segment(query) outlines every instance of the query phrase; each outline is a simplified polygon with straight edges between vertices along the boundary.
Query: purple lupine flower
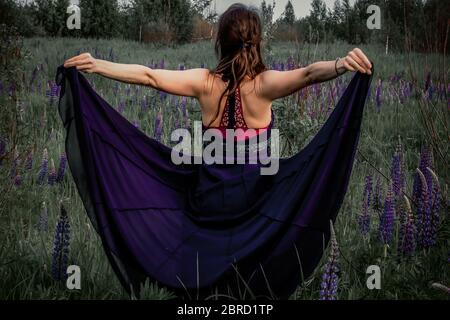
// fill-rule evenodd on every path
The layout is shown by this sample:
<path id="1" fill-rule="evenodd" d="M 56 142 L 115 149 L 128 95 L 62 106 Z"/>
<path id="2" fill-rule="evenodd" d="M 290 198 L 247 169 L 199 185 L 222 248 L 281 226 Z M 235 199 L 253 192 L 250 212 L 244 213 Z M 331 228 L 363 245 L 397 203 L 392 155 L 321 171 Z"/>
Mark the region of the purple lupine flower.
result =
<path id="1" fill-rule="evenodd" d="M 424 240 L 425 248 L 429 248 L 433 247 L 436 243 L 437 239 L 437 235 L 439 227 L 440 217 L 440 211 L 441 207 L 442 197 L 439 181 L 437 175 L 429 168 L 427 168 L 428 173 L 433 177 L 433 183 L 431 189 L 428 189 L 431 196 L 429 199 L 428 206 L 426 211 L 425 226 L 425 238 Z"/>
<path id="2" fill-rule="evenodd" d="M 430 87 L 432 82 L 431 77 L 431 72 L 430 70 L 427 74 L 425 82 L 425 86 L 424 91 L 427 92 L 429 88 Z"/>
<path id="3" fill-rule="evenodd" d="M 378 175 L 376 182 L 375 189 L 374 187 L 374 192 L 372 200 L 372 206 L 374 210 L 381 211 L 382 205 L 382 201 L 383 189 L 381 181 L 381 179 Z"/>
<path id="4" fill-rule="evenodd" d="M 46 232 L 48 229 L 48 210 L 45 201 L 43 201 L 42 204 L 42 206 L 39 218 L 38 226 L 38 230 L 41 232 Z"/>
<path id="5" fill-rule="evenodd" d="M 42 185 L 45 178 L 47 174 L 48 170 L 48 152 L 46 148 L 45 148 L 43 152 L 43 155 L 41 164 L 40 169 L 38 174 L 37 183 L 38 185 Z"/>
<path id="6" fill-rule="evenodd" d="M 15 82 L 11 82 L 9 88 L 8 92 L 10 96 L 13 96 L 16 92 L 17 87 Z"/>
<path id="7" fill-rule="evenodd" d="M 119 101 L 118 112 L 121 114 L 123 114 L 125 109 L 125 104 L 122 100 L 120 103 Z"/>
<path id="8" fill-rule="evenodd" d="M 416 221 L 417 237 L 417 243 L 419 247 L 426 247 L 426 236 L 425 236 L 427 225 L 427 214 L 430 212 L 427 212 L 429 206 L 428 203 L 429 197 L 428 186 L 426 182 L 426 179 L 419 167 L 415 170 L 419 177 L 420 181 L 420 195 L 416 197 L 417 205 L 417 217 Z"/>
<path id="9" fill-rule="evenodd" d="M 138 120 L 134 120 L 136 121 L 133 121 L 133 125 L 137 128 L 139 129 L 140 128 L 140 124 Z"/>
<path id="10" fill-rule="evenodd" d="M 54 242 L 52 257 L 52 267 L 51 265 L 52 275 L 53 279 L 57 281 L 65 280 L 68 277 L 66 272 L 68 264 L 68 259 L 70 240 L 70 226 L 68 217 L 67 212 L 64 207 L 61 200 L 60 207 L 60 216 L 57 225 L 55 229 Z"/>
<path id="11" fill-rule="evenodd" d="M 365 186 L 363 194 L 363 200 L 362 213 L 360 214 L 358 223 L 359 223 L 360 230 L 363 235 L 367 235 L 368 234 L 370 230 L 370 226 L 371 216 L 370 208 L 372 193 L 372 177 L 371 175 L 367 175 L 365 181 Z"/>
<path id="12" fill-rule="evenodd" d="M 147 109 L 147 96 L 146 96 L 142 99 L 141 100 L 141 105 L 140 103 L 141 108 L 141 112 L 146 113 Z"/>
<path id="13" fill-rule="evenodd" d="M 426 97 L 428 101 L 432 101 L 433 99 L 434 89 L 432 85 L 431 84 L 426 92 Z"/>
<path id="14" fill-rule="evenodd" d="M 393 190 L 392 182 L 388 188 L 387 194 L 385 200 L 384 209 L 382 214 L 380 218 L 379 231 L 379 238 L 383 244 L 387 245 L 387 244 L 391 243 L 393 237 L 394 227 L 395 209 L 393 195 Z"/>
<path id="15" fill-rule="evenodd" d="M 56 182 L 59 183 L 63 182 L 65 175 L 66 168 L 67 162 L 67 157 L 65 153 L 63 152 L 60 156 L 58 171 L 56 179 Z"/>
<path id="16" fill-rule="evenodd" d="M 109 57 L 109 59 L 110 61 L 114 61 L 114 55 L 113 48 L 111 47 L 108 55 Z"/>
<path id="17" fill-rule="evenodd" d="M 421 151 L 418 169 L 426 176 L 427 186 L 431 186 L 432 182 L 432 177 L 428 172 L 426 168 L 428 167 L 434 170 L 433 157 L 432 152 L 430 146 L 424 146 Z M 416 207 L 419 206 L 419 201 L 421 197 L 422 190 L 421 183 L 421 179 L 419 173 L 417 170 L 414 176 L 413 189 L 412 197 L 413 203 Z"/>
<path id="18" fill-rule="evenodd" d="M 51 158 L 50 161 L 50 168 L 48 176 L 48 184 L 51 186 L 53 186 L 55 183 L 57 175 L 55 166 L 53 158 Z"/>
<path id="19" fill-rule="evenodd" d="M 330 220 L 330 228 L 331 236 L 330 240 L 331 244 L 330 248 L 330 252 L 327 263 L 325 267 L 325 271 L 322 276 L 322 280 L 320 294 L 320 300 L 337 300 L 338 298 L 337 289 L 338 291 L 339 277 L 338 273 L 340 272 L 339 265 L 339 248 L 332 222 Z"/>
<path id="20" fill-rule="evenodd" d="M 120 90 L 120 86 L 118 82 L 116 82 L 113 88 L 114 97 L 115 96 L 117 96 Z"/>
<path id="21" fill-rule="evenodd" d="M 160 100 L 161 102 L 165 101 L 168 96 L 168 94 L 166 92 L 162 91 L 158 91 L 159 93 Z"/>
<path id="22" fill-rule="evenodd" d="M 404 161 L 402 146 L 400 142 L 396 146 L 396 151 L 392 159 L 391 173 L 391 177 L 393 184 L 393 188 L 394 196 L 397 198 L 403 194 L 405 186 Z"/>
<path id="23" fill-rule="evenodd" d="M 162 111 L 160 110 L 155 120 L 155 126 L 154 133 L 155 139 L 160 142 L 161 142 L 163 126 L 162 121 L 163 123 L 163 120 Z"/>
<path id="24" fill-rule="evenodd" d="M 49 81 L 48 84 L 49 88 L 46 93 L 46 95 L 48 95 L 50 105 L 53 105 L 54 102 L 59 93 L 59 86 L 53 81 Z"/>
<path id="25" fill-rule="evenodd" d="M 18 171 L 14 178 L 14 185 L 17 187 L 21 185 L 23 178 L 22 180 L 22 176 Z"/>
<path id="26" fill-rule="evenodd" d="M 407 197 L 404 195 L 405 202 L 404 210 L 405 210 L 404 214 L 404 218 L 402 220 L 399 232 L 398 255 L 401 257 L 409 257 L 414 255 L 416 248 L 416 230 L 413 216 L 410 203 Z"/>
<path id="27" fill-rule="evenodd" d="M 321 96 L 321 87 L 320 83 L 317 83 L 313 85 L 313 86 L 314 94 L 315 92 L 317 98 L 320 98 Z"/>
<path id="28" fill-rule="evenodd" d="M 27 156 L 25 162 L 25 170 L 31 170 L 33 165 L 33 157 L 34 153 L 33 149 L 30 149 L 27 154 Z"/>
<path id="29" fill-rule="evenodd" d="M 289 71 L 296 69 L 295 62 L 293 58 L 294 57 L 290 57 L 288 58 L 287 67 Z"/>
<path id="30" fill-rule="evenodd" d="M 183 118 L 184 125 L 184 129 L 185 128 L 189 129 L 190 125 L 189 113 L 187 107 L 187 99 L 186 97 L 182 97 L 181 100 L 181 110 Z"/>
<path id="31" fill-rule="evenodd" d="M 380 78 L 376 87 L 376 92 L 375 96 L 377 109 L 379 111 L 381 111 L 382 99 L 382 81 Z"/>

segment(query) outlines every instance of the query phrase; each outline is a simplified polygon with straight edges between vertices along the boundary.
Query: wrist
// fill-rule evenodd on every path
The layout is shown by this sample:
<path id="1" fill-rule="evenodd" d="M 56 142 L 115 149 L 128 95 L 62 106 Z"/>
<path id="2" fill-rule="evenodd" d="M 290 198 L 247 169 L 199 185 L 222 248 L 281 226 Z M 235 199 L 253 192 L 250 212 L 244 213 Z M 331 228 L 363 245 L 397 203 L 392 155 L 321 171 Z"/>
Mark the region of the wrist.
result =
<path id="1" fill-rule="evenodd" d="M 105 60 L 97 59 L 94 58 L 93 63 L 93 73 L 103 74 L 101 73 L 104 72 L 105 68 Z"/>
<path id="2" fill-rule="evenodd" d="M 347 72 L 347 70 L 344 64 L 344 62 L 345 58 L 339 58 L 337 65 L 337 69 L 340 76 L 341 75 Z"/>

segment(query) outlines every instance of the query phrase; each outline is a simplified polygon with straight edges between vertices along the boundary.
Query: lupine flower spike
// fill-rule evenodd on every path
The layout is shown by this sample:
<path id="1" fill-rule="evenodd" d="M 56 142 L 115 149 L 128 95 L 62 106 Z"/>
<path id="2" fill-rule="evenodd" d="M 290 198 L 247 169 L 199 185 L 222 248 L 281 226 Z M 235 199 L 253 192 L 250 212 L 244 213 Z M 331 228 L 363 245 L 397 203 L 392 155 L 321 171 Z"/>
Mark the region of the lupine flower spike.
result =
<path id="1" fill-rule="evenodd" d="M 420 183 L 421 191 L 420 195 L 417 197 L 417 217 L 416 221 L 417 235 L 417 240 L 418 246 L 422 248 L 426 246 L 426 232 L 427 226 L 429 222 L 427 217 L 427 213 L 429 205 L 428 206 L 429 193 L 428 188 L 425 177 L 421 170 L 417 167 L 416 171 L 420 179 Z"/>
<path id="2" fill-rule="evenodd" d="M 369 232 L 370 230 L 371 210 L 370 212 L 371 207 L 372 195 L 372 176 L 367 174 L 365 182 L 365 187 L 363 195 L 363 200 L 362 211 L 359 217 L 359 221 L 358 221 L 361 233 L 366 236 Z"/>
<path id="3" fill-rule="evenodd" d="M 26 160 L 25 163 L 25 169 L 27 170 L 31 170 L 33 166 L 33 153 L 34 155 L 33 149 L 30 149 L 27 154 Z"/>
<path id="4" fill-rule="evenodd" d="M 154 135 L 156 140 L 160 142 L 161 142 L 162 136 L 162 124 L 163 120 L 162 111 L 160 110 L 155 120 L 155 128 Z"/>
<path id="5" fill-rule="evenodd" d="M 54 245 L 52 257 L 52 276 L 54 280 L 59 281 L 64 280 L 68 277 L 66 272 L 68 264 L 68 259 L 70 239 L 70 226 L 66 209 L 64 207 L 62 201 L 60 203 L 60 216 L 57 225 L 55 229 L 54 241 Z"/>
<path id="6" fill-rule="evenodd" d="M 338 298 L 337 289 L 338 291 L 339 277 L 339 248 L 334 229 L 332 221 L 330 221 L 330 228 L 331 236 L 330 240 L 331 244 L 330 252 L 329 256 L 322 279 L 320 294 L 320 300 L 337 300 Z"/>
<path id="7" fill-rule="evenodd" d="M 55 166 L 53 158 L 50 161 L 50 170 L 48 176 L 48 184 L 51 186 L 53 186 L 55 183 L 57 175 Z"/>
<path id="8" fill-rule="evenodd" d="M 59 183 L 63 182 L 64 179 L 67 162 L 67 158 L 65 153 L 63 152 L 60 156 L 60 158 L 56 182 Z"/>
<path id="9" fill-rule="evenodd" d="M 374 210 L 381 211 L 382 207 L 382 200 L 383 190 L 381 180 L 382 179 L 378 176 L 376 181 L 376 185 L 375 185 L 373 198 L 372 202 L 372 206 Z"/>
<path id="10" fill-rule="evenodd" d="M 405 205 L 405 215 L 401 225 L 399 233 L 398 254 L 401 257 L 409 257 L 414 255 L 416 247 L 416 230 L 413 216 L 410 203 L 407 197 L 404 195 Z"/>
<path id="11" fill-rule="evenodd" d="M 390 183 L 387 193 L 385 201 L 384 208 L 383 212 L 380 218 L 379 231 L 379 237 L 382 243 L 387 246 L 391 243 L 393 235 L 394 229 L 395 210 L 394 203 L 392 183 Z"/>
<path id="12" fill-rule="evenodd" d="M 45 148 L 43 152 L 43 155 L 41 164 L 40 169 L 38 174 L 37 183 L 38 185 L 42 185 L 46 176 L 48 172 L 48 152 L 46 148 Z"/>
<path id="13" fill-rule="evenodd" d="M 43 201 L 42 204 L 41 212 L 39 218 L 38 228 L 40 232 L 44 232 L 48 230 L 48 210 L 45 201 Z"/>
<path id="14" fill-rule="evenodd" d="M 442 200 L 442 195 L 439 181 L 437 176 L 434 171 L 427 167 L 427 172 L 432 176 L 433 182 L 430 192 L 428 207 L 426 212 L 427 214 L 427 226 L 425 236 L 426 247 L 428 248 L 432 247 L 436 244 L 437 238 L 437 234 L 439 229 L 440 221 L 440 212 Z"/>
<path id="15" fill-rule="evenodd" d="M 393 188 L 394 196 L 397 198 L 403 194 L 405 186 L 404 164 L 403 153 L 403 149 L 400 141 L 397 145 L 395 154 L 394 155 L 392 161 L 391 174 L 391 178 L 393 182 Z"/>

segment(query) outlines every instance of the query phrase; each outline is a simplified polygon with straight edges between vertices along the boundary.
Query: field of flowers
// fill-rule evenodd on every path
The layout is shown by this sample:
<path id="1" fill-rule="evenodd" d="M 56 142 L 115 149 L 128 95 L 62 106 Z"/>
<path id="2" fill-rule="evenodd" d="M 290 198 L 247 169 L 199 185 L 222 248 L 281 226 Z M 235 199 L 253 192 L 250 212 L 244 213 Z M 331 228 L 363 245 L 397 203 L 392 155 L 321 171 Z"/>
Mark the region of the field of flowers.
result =
<path id="1" fill-rule="evenodd" d="M 334 229 L 334 237 L 316 272 L 299 287 L 291 299 L 450 299 L 450 216 L 448 212 L 448 134 L 450 99 L 450 88 L 439 75 L 443 62 L 442 56 L 419 54 L 385 54 L 384 48 L 369 46 L 363 48 L 374 63 L 375 73 L 365 111 L 359 148 L 348 191 Z M 157 68 L 179 69 L 201 67 L 213 68 L 216 62 L 210 42 L 204 42 L 172 48 L 146 45 L 122 41 L 32 38 L 24 41 L 23 47 L 28 53 L 23 61 L 19 84 L 0 82 L 0 103 L 7 104 L 14 96 L 18 127 L 1 132 L 12 132 L 26 139 L 13 139 L 11 134 L 0 135 L 0 299 L 129 299 L 110 267 L 99 240 L 87 217 L 69 171 L 64 152 L 64 132 L 57 108 L 60 88 L 55 83 L 56 68 L 68 58 L 81 52 L 90 52 L 95 57 L 123 63 L 138 63 Z M 97 92 L 130 121 L 150 136 L 170 145 L 170 133 L 174 128 L 189 127 L 192 121 L 200 119 L 200 108 L 194 99 L 173 96 L 147 88 L 120 83 L 94 75 L 86 75 Z M 330 113 L 352 76 L 348 74 L 333 81 L 308 87 L 293 95 L 275 102 L 276 127 L 281 130 L 283 156 L 291 155 L 301 149 L 318 130 Z M 323 59 L 332 60 L 347 53 L 352 47 L 345 44 L 301 45 L 287 43 L 275 44 L 267 62 L 271 69 L 285 70 Z M 81 290 L 68 290 L 64 282 L 67 265 L 78 265 L 81 269 Z M 366 269 L 372 265 L 380 266 L 381 273 L 381 289 L 368 290 Z M 143 297 L 149 299 L 165 299 L 171 297 L 171 293 L 152 284 L 144 288 Z"/>

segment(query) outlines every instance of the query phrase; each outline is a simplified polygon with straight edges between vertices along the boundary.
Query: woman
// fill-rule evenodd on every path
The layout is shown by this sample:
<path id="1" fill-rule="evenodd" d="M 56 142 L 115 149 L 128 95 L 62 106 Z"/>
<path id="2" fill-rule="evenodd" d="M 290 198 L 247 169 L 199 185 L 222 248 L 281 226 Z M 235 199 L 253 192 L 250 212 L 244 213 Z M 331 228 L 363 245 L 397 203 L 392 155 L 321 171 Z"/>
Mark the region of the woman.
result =
<path id="1" fill-rule="evenodd" d="M 271 107 L 274 100 L 290 95 L 307 86 L 333 79 L 348 71 L 371 74 L 372 65 L 362 50 L 357 48 L 348 53 L 347 57 L 329 61 L 314 63 L 306 67 L 288 71 L 267 70 L 262 60 L 261 51 L 262 32 L 260 19 L 257 13 L 241 4 L 234 4 L 220 18 L 215 48 L 220 60 L 217 69 L 212 72 L 208 69 L 193 69 L 181 71 L 152 69 L 141 65 L 120 64 L 94 58 L 87 52 L 67 60 L 64 64 L 65 68 L 74 67 L 78 70 L 90 73 L 95 73 L 106 77 L 128 83 L 148 86 L 175 95 L 194 97 L 199 101 L 201 107 L 203 123 L 208 126 L 219 126 L 225 103 L 222 98 L 225 94 L 231 95 L 239 86 L 242 94 L 244 118 L 249 128 L 260 128 L 267 127 L 271 119 Z"/>
<path id="2" fill-rule="evenodd" d="M 220 17 L 215 48 L 220 60 L 216 70 L 196 69 L 182 71 L 158 70 L 138 65 L 121 64 L 95 59 L 88 52 L 69 59 L 58 70 L 57 81 L 63 86 L 59 110 L 67 131 L 66 149 L 72 173 L 86 209 L 102 239 L 105 251 L 122 284 L 129 293 L 139 295 L 138 287 L 147 277 L 187 298 L 203 298 L 216 294 L 241 298 L 257 297 L 288 298 L 302 280 L 313 272 L 319 261 L 330 235 L 330 220 L 334 222 L 346 191 L 359 135 L 363 107 L 370 84 L 372 65 L 361 49 L 354 49 L 344 58 L 312 64 L 306 67 L 288 71 L 267 70 L 261 56 L 262 27 L 258 13 L 242 4 L 234 4 Z M 352 81 L 327 122 L 307 147 L 290 159 L 282 159 L 277 175 L 264 176 L 252 166 L 236 164 L 230 165 L 174 165 L 170 158 L 171 150 L 140 132 L 96 94 L 85 79 L 76 70 L 97 74 L 128 83 L 144 85 L 176 95 L 194 97 L 200 102 L 204 129 L 217 128 L 226 136 L 226 129 L 256 129 L 257 134 L 271 130 L 273 122 L 272 102 L 312 84 L 333 79 L 347 71 L 358 72 Z"/>

